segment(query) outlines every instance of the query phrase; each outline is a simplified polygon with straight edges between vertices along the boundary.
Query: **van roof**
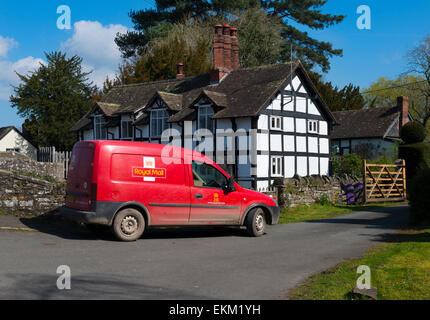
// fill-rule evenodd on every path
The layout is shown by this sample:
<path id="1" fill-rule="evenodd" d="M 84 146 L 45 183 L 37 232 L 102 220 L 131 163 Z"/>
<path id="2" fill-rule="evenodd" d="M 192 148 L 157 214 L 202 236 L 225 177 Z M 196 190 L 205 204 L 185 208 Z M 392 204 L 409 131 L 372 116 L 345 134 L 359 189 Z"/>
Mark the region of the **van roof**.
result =
<path id="1" fill-rule="evenodd" d="M 130 148 L 144 150 L 144 154 L 147 155 L 159 156 L 162 155 L 163 149 L 167 146 L 171 147 L 167 152 L 166 156 L 177 158 L 181 158 L 183 161 L 186 156 L 198 161 L 200 161 L 212 164 L 215 162 L 208 157 L 200 153 L 195 151 L 174 146 L 160 144 L 141 142 L 124 141 L 114 140 L 86 140 L 84 141 L 80 141 L 75 145 L 84 144 L 88 144 L 92 143 L 97 147 L 111 146 L 112 147 Z"/>

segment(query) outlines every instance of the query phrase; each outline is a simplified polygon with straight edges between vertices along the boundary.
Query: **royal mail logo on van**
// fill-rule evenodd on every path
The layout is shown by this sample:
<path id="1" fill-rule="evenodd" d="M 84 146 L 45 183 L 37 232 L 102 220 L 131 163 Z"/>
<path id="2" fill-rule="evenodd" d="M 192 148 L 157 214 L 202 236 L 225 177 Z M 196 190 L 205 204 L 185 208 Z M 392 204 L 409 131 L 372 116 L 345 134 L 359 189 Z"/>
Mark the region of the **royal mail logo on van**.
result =
<path id="1" fill-rule="evenodd" d="M 153 168 L 155 169 L 137 168 L 133 168 L 133 177 L 143 177 L 162 178 L 166 178 L 166 169 L 159 169 Z"/>
<path id="2" fill-rule="evenodd" d="M 143 168 L 141 167 L 134 167 L 132 170 L 132 176 L 135 177 L 143 177 L 143 180 L 149 182 L 155 182 L 157 177 L 158 178 L 166 178 L 166 173 L 167 173 L 165 168 L 155 168 L 155 158 L 153 157 L 144 157 L 143 160 Z"/>

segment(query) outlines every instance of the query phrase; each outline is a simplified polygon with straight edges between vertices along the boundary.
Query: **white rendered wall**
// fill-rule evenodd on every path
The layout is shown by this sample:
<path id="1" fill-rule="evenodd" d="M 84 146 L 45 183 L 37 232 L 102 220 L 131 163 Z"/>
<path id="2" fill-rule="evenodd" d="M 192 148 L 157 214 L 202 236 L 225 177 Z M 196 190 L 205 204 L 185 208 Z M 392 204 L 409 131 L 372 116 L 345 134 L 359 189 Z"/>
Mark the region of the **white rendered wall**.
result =
<path id="1" fill-rule="evenodd" d="M 37 149 L 28 141 L 21 135 L 13 129 L 4 137 L 0 141 L 0 152 L 4 152 L 8 149 L 19 149 L 21 153 L 29 157 L 34 160 L 38 159 L 37 158 Z"/>

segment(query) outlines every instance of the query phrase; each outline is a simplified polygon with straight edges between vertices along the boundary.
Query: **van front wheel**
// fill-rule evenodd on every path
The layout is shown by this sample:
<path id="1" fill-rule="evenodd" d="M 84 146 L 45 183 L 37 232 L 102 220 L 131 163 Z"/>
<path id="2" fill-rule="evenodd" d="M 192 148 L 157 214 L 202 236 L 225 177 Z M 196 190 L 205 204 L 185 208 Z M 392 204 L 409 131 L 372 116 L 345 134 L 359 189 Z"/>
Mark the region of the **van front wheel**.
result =
<path id="1" fill-rule="evenodd" d="M 255 208 L 250 211 L 246 218 L 245 225 L 247 229 L 248 234 L 253 237 L 258 237 L 262 236 L 265 232 L 266 223 L 263 209 L 259 208 Z"/>
<path id="2" fill-rule="evenodd" d="M 113 230 L 115 235 L 119 240 L 124 241 L 135 241 L 139 239 L 142 235 L 145 229 L 145 219 L 139 211 L 134 209 L 129 208 L 120 211 L 116 216 L 113 223 Z"/>

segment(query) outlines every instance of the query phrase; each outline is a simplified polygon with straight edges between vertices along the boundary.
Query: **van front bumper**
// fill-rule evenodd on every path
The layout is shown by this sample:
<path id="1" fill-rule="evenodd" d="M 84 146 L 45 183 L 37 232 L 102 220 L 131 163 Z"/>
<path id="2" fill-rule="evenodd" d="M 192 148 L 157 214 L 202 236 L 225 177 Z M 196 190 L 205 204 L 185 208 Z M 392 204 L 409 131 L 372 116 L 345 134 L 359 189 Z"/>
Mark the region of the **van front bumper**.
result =
<path id="1" fill-rule="evenodd" d="M 99 214 L 98 212 L 84 211 L 79 210 L 75 209 L 65 206 L 64 206 L 60 208 L 60 213 L 66 218 L 70 220 L 82 223 L 88 224 L 92 224 L 111 225 L 111 220 L 108 216 Z"/>
<path id="2" fill-rule="evenodd" d="M 269 224 L 274 225 L 278 224 L 280 215 L 280 207 L 278 206 L 270 206 L 266 207 L 271 211 L 271 218 L 272 216 L 271 223 Z"/>

